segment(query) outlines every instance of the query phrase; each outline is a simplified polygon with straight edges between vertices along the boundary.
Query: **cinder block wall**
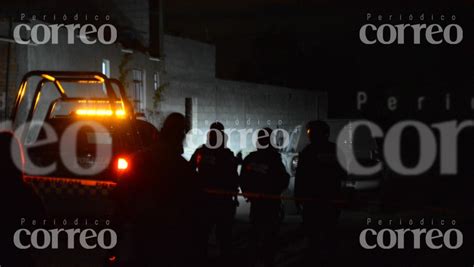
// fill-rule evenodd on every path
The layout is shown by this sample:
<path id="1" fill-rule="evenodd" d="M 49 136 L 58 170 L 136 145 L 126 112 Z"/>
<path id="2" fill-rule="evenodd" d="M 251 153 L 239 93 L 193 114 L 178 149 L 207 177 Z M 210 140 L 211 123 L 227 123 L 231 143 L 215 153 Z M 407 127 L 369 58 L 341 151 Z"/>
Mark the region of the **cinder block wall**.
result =
<path id="1" fill-rule="evenodd" d="M 268 126 L 274 129 L 281 128 L 290 131 L 296 126 L 306 123 L 308 120 L 315 119 L 327 113 L 318 110 L 318 101 L 324 100 L 324 94 L 313 90 L 303 90 L 274 86 L 243 82 L 223 80 L 215 78 L 215 46 L 194 41 L 166 35 L 164 39 L 164 55 L 167 87 L 164 94 L 164 100 L 160 105 L 160 110 L 163 117 L 172 112 L 185 112 L 185 97 L 193 98 L 193 127 L 203 131 L 207 130 L 212 122 L 217 120 L 223 122 L 227 129 L 238 129 L 256 130 Z M 242 148 L 241 140 L 237 134 L 231 134 L 228 146 L 236 153 L 240 150 L 246 153 L 254 149 L 251 138 L 248 138 Z M 194 140 L 185 148 L 186 156 L 190 155 L 196 147 L 198 140 Z M 205 140 L 200 138 L 201 143 Z"/>

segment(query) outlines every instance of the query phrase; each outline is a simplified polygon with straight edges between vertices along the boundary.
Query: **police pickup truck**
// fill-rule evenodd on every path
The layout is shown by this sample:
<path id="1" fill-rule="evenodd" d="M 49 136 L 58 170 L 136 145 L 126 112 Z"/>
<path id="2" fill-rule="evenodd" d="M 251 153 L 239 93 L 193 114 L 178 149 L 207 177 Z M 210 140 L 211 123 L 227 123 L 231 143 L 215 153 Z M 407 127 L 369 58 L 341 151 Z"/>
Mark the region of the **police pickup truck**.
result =
<path id="1" fill-rule="evenodd" d="M 26 74 L 22 79 L 13 108 L 11 119 L 12 130 L 23 145 L 25 180 L 32 184 L 44 199 L 53 199 L 45 196 L 63 196 L 68 195 L 81 196 L 81 201 L 93 197 L 105 195 L 125 176 L 130 177 L 133 170 L 131 156 L 149 145 L 151 136 L 149 129 L 155 129 L 152 125 L 142 120 L 137 120 L 132 106 L 126 97 L 125 91 L 119 80 L 111 79 L 98 72 L 40 71 L 33 71 Z M 71 208 L 60 201 L 52 201 L 47 205 L 55 206 L 59 209 Z M 95 208 L 96 203 L 92 202 L 87 208 Z"/>

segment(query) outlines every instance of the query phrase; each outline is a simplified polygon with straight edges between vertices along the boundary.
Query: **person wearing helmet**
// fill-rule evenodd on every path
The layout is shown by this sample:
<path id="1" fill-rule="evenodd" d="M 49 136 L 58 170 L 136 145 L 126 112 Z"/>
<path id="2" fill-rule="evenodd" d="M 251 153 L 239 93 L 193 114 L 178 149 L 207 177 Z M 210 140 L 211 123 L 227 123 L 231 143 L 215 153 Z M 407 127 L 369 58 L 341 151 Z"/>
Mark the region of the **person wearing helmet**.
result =
<path id="1" fill-rule="evenodd" d="M 223 261 L 228 261 L 232 248 L 232 227 L 237 206 L 238 180 L 238 172 L 237 174 L 238 161 L 231 150 L 226 146 L 227 140 L 227 136 L 224 132 L 224 126 L 219 122 L 215 122 L 211 124 L 208 136 L 207 143 L 196 149 L 190 160 L 192 168 L 197 171 L 199 180 L 207 191 L 205 208 L 207 224 L 204 241 L 207 246 L 208 238 L 214 226 L 219 246 L 221 256 Z"/>
<path id="2" fill-rule="evenodd" d="M 309 255 L 313 256 L 317 255 L 322 256 L 327 255 L 334 239 L 335 228 L 340 212 L 339 208 L 334 205 L 334 200 L 336 200 L 339 194 L 341 186 L 341 180 L 346 174 L 338 162 L 337 157 L 337 149 L 335 144 L 329 141 L 330 128 L 328 124 L 323 121 L 317 120 L 308 122 L 306 129 L 310 144 L 306 146 L 300 154 L 295 177 L 295 197 L 304 200 L 298 203 L 302 205 L 303 210 L 302 214 L 305 231 L 309 240 L 310 250 Z"/>
<path id="3" fill-rule="evenodd" d="M 273 266 L 276 250 L 275 244 L 281 220 L 281 204 L 280 195 L 288 187 L 289 181 L 289 176 L 282 162 L 281 155 L 274 147 L 271 142 L 272 130 L 269 128 L 265 128 L 258 131 L 258 138 L 256 143 L 257 151 L 250 153 L 243 161 L 241 173 L 241 186 L 242 190 L 248 197 L 251 204 L 250 211 L 250 220 L 252 224 L 252 233 L 251 248 L 253 252 L 258 248 L 258 244 L 263 243 L 262 247 L 263 251 L 263 258 L 265 266 Z"/>

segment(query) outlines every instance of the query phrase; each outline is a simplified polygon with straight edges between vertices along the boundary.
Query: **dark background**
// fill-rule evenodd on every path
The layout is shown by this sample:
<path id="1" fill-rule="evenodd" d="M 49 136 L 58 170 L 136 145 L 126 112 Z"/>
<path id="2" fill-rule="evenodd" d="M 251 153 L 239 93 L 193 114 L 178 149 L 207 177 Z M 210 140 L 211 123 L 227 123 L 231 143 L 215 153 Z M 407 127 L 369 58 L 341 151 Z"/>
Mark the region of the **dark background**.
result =
<path id="1" fill-rule="evenodd" d="M 379 116 L 395 116 L 383 108 L 388 96 L 398 96 L 400 109 L 395 117 L 403 117 L 415 112 L 417 96 L 427 96 L 425 113 L 422 117 L 438 116 L 467 115 L 471 113 L 469 99 L 474 79 L 473 61 L 474 57 L 472 27 L 474 20 L 472 5 L 467 1 L 407 1 L 403 3 L 371 1 L 220 1 L 207 0 L 194 4 L 175 1 L 166 3 L 165 29 L 167 33 L 217 44 L 217 78 L 264 83 L 329 92 L 329 116 L 334 117 L 374 117 L 374 110 Z M 464 39 L 459 45 L 434 45 L 423 43 L 419 45 L 408 44 L 402 45 L 365 45 L 359 39 L 359 29 L 364 23 L 367 12 L 375 14 L 401 14 L 406 17 L 411 14 L 456 15 L 456 23 L 463 27 Z M 355 112 L 355 92 L 360 90 L 369 92 L 369 108 L 363 113 Z M 451 92 L 453 110 L 442 115 L 439 111 L 446 92 Z M 410 23 L 407 19 L 389 24 Z M 448 24 L 439 20 L 427 23 Z M 385 101 L 381 107 L 379 101 Z"/>
<path id="2" fill-rule="evenodd" d="M 471 116 L 470 100 L 474 77 L 474 51 L 473 46 L 474 4 L 469 0 L 446 1 L 377 1 L 253 0 L 231 1 L 211 0 L 189 1 L 180 0 L 166 1 L 155 0 L 153 5 L 162 7 L 164 33 L 210 43 L 216 45 L 216 77 L 223 79 L 245 81 L 329 92 L 329 116 L 336 118 L 375 117 L 394 116 L 398 119 L 413 114 L 418 96 L 427 96 L 425 115 L 417 111 L 417 116 L 432 117 Z M 418 15 L 456 15 L 456 22 L 463 28 L 464 40 L 458 45 L 441 44 L 365 45 L 359 39 L 359 28 L 367 23 L 365 19 L 367 12 L 377 15 L 400 14 L 406 17 L 411 14 Z M 117 15 L 114 0 L 99 0 L 68 1 L 50 0 L 42 1 L 20 0 L 2 4 L 2 10 L 11 14 L 17 14 L 26 10 L 30 12 L 89 13 L 93 10 L 99 13 Z M 369 103 L 366 110 L 361 113 L 355 110 L 355 94 L 358 90 L 369 92 Z M 397 96 L 400 108 L 396 113 L 387 111 L 386 100 L 388 96 Z M 446 93 L 451 93 L 453 111 L 440 110 Z M 125 21 L 116 21 L 120 32 L 128 33 Z M 446 22 L 435 20 L 420 23 L 436 23 L 446 26 Z M 389 24 L 410 23 L 407 19 Z M 130 46 L 140 46 L 132 42 Z"/>

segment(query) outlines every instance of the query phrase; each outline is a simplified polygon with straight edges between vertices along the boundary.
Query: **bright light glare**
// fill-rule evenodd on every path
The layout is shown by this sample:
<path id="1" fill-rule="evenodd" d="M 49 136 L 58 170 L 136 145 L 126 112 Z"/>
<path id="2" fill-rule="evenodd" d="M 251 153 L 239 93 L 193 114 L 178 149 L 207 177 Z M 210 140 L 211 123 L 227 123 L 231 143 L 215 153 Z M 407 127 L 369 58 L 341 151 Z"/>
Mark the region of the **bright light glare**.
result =
<path id="1" fill-rule="evenodd" d="M 110 116 L 113 114 L 112 110 L 98 109 L 80 109 L 76 111 L 76 114 L 79 115 L 98 116 Z"/>
<path id="2" fill-rule="evenodd" d="M 76 110 L 76 114 L 82 116 L 111 116 L 113 115 L 113 111 L 109 109 L 78 109 L 80 110 Z M 115 115 L 118 117 L 124 117 L 126 113 L 124 110 L 116 110 Z"/>
<path id="3" fill-rule="evenodd" d="M 54 82 L 56 79 L 54 77 L 47 74 L 42 74 L 42 77 L 49 80 L 50 81 Z"/>
<path id="4" fill-rule="evenodd" d="M 127 160 L 123 158 L 119 158 L 117 162 L 117 166 L 118 170 L 126 170 L 128 167 L 128 162 Z"/>
<path id="5" fill-rule="evenodd" d="M 117 110 L 116 112 L 116 116 L 125 116 L 125 114 L 126 114 L 124 110 Z"/>
<path id="6" fill-rule="evenodd" d="M 101 83 L 103 83 L 105 81 L 102 77 L 98 75 L 94 75 L 95 80 L 96 79 Z"/>

